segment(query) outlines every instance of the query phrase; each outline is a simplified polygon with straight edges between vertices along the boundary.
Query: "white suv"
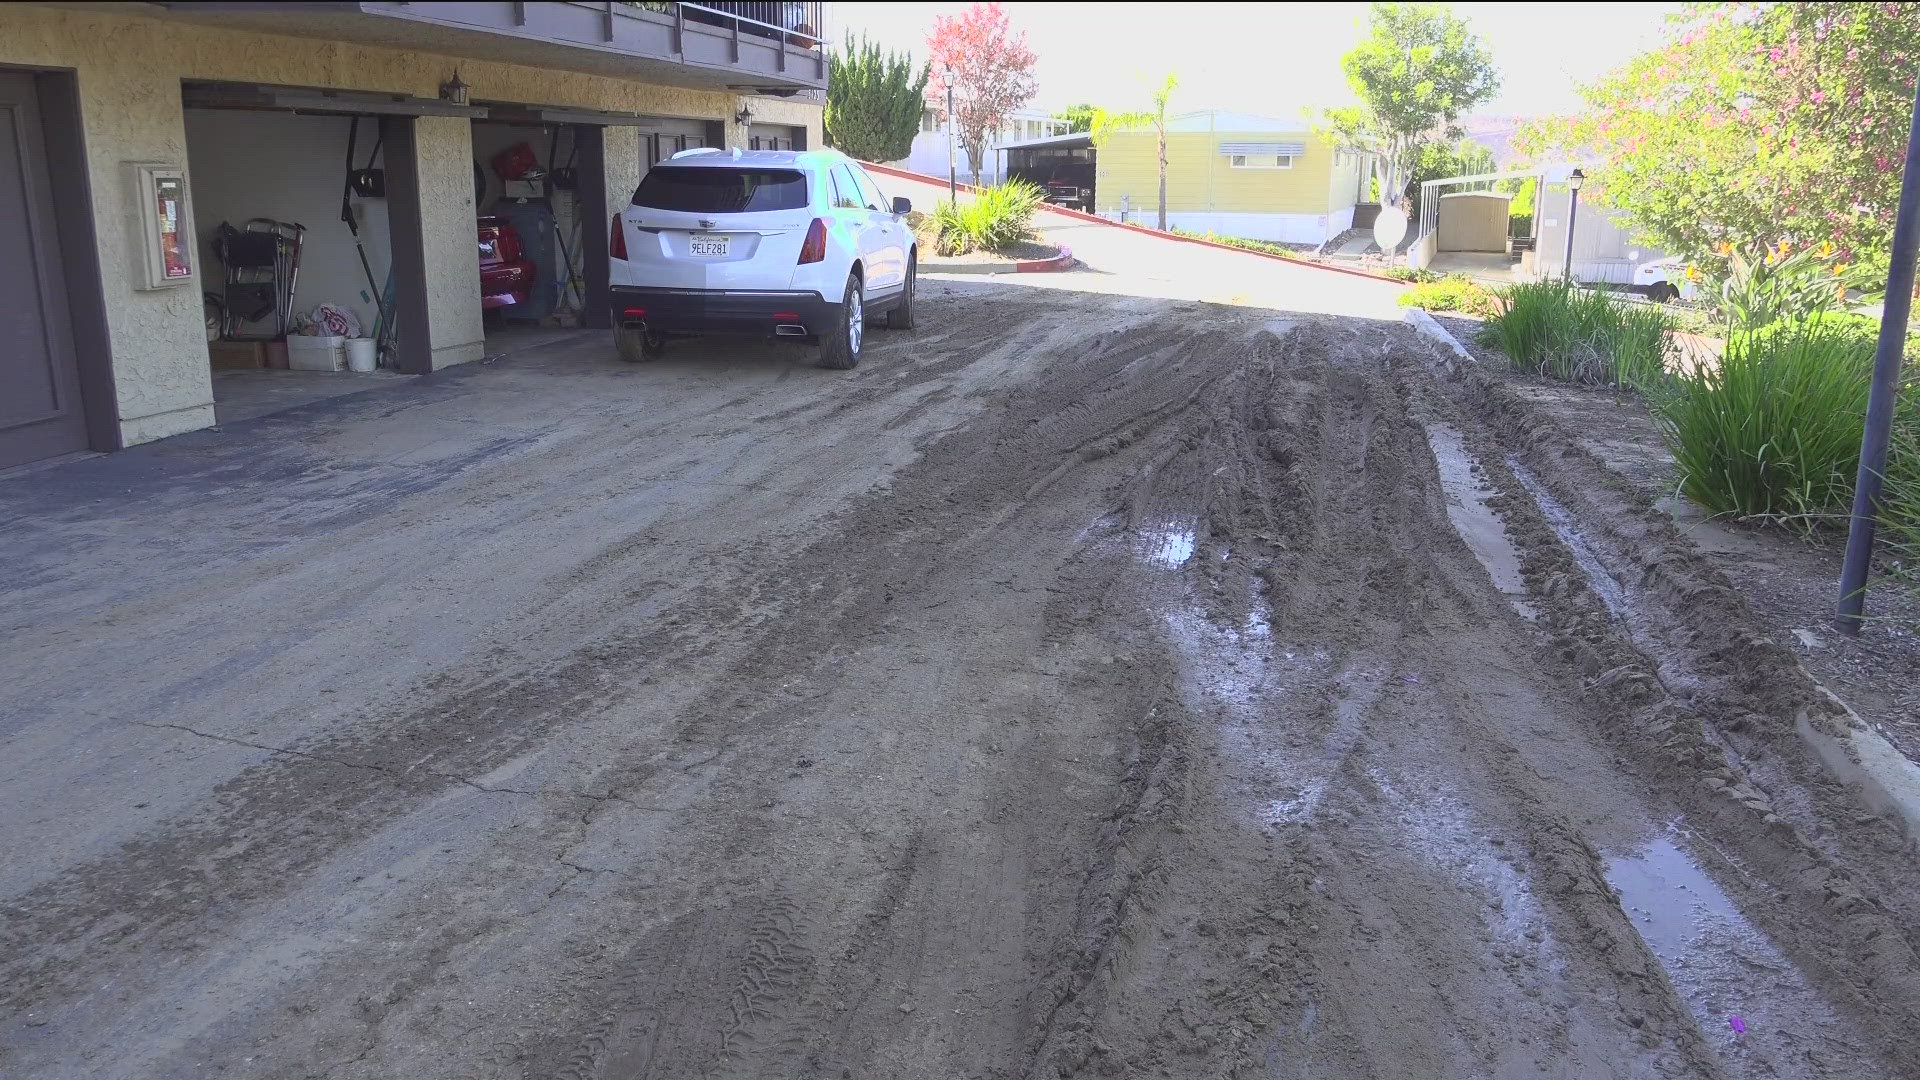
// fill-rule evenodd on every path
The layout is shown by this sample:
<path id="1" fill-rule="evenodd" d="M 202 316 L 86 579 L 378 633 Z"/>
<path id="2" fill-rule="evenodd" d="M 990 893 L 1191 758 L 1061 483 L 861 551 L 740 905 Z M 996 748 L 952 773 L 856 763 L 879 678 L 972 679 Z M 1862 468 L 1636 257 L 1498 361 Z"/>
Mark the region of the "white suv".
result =
<path id="1" fill-rule="evenodd" d="M 860 165 L 837 151 L 754 151 L 704 149 L 681 152 L 652 167 L 636 190 L 630 207 L 615 215 L 610 228 L 610 303 L 620 357 L 635 363 L 655 356 L 666 333 L 693 331 L 747 332 L 817 342 L 823 367 L 852 369 L 860 359 L 866 318 L 883 315 L 891 328 L 912 329 L 916 258 L 914 233 L 903 220 L 911 205 L 904 197 L 888 201 Z"/>

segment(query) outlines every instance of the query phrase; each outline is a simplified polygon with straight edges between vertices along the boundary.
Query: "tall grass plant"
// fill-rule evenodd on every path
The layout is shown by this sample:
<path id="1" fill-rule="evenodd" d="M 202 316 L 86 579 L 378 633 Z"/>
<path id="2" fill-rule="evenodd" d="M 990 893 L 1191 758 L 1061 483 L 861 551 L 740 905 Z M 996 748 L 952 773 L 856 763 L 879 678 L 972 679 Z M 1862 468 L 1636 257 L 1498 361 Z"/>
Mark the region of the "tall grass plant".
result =
<path id="1" fill-rule="evenodd" d="M 1620 389 L 1650 390 L 1659 386 L 1667 376 L 1672 318 L 1662 307 L 1623 300 L 1604 292 L 1580 288 L 1561 278 L 1517 284 L 1502 292 L 1500 309 L 1487 320 L 1483 339 L 1501 349 L 1518 368 L 1540 375 L 1583 385 L 1610 385 Z"/>
<path id="2" fill-rule="evenodd" d="M 1025 180 L 1015 179 L 1007 182 L 978 189 L 970 199 L 956 203 L 940 202 L 927 217 L 927 224 L 936 252 L 943 256 L 955 256 L 980 251 L 999 251 L 1021 241 L 1033 238 L 1032 219 L 1044 200 L 1044 194 L 1039 186 Z"/>
<path id="3" fill-rule="evenodd" d="M 1711 512 L 1771 521 L 1804 532 L 1843 518 L 1850 503 L 1859 456 L 1874 351 L 1872 342 L 1844 329 L 1815 320 L 1735 333 L 1716 364 L 1676 373 L 1651 400 L 1677 466 L 1682 494 Z"/>

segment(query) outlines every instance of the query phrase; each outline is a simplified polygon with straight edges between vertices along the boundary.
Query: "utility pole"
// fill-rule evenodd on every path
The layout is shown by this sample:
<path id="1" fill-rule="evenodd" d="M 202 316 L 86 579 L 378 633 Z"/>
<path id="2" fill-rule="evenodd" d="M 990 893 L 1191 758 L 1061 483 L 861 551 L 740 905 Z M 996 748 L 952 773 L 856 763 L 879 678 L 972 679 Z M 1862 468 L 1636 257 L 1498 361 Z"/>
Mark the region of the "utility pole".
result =
<path id="1" fill-rule="evenodd" d="M 1861 633 L 1866 589 L 1872 559 L 1900 368 L 1902 364 L 1915 275 L 1916 252 L 1920 249 L 1920 87 L 1918 83 L 1891 249 L 1891 260 L 1880 328 L 1835 621 L 1837 632 L 1855 638 Z"/>

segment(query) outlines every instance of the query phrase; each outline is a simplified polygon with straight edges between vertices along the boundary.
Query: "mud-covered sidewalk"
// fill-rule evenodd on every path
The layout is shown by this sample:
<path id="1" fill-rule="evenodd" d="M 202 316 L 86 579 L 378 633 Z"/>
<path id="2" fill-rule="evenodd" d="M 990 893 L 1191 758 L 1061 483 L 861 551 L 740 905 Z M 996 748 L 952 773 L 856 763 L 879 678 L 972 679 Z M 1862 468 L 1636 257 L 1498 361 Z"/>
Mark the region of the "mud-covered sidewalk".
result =
<path id="1" fill-rule="evenodd" d="M 1902 1077 L 1920 1074 L 1920 871 L 1905 837 L 1818 766 L 1794 728 L 1833 722 L 1830 703 L 1671 523 L 1540 418 L 1400 325 L 1376 284 L 1285 266 L 1243 274 L 1232 254 L 1182 253 L 1175 282 L 1127 263 L 1129 238 L 1093 252 L 1093 270 L 1003 282 L 927 279 L 919 332 L 875 335 L 859 370 L 828 374 L 776 349 L 688 345 L 652 367 L 620 366 L 597 338 L 563 341 L 483 368 L 0 483 L 11 547 L 0 663 L 0 819 L 8 824 L 0 966 L 0 1072 L 9 1077 L 653 1078 L 1373 1077 Z"/>

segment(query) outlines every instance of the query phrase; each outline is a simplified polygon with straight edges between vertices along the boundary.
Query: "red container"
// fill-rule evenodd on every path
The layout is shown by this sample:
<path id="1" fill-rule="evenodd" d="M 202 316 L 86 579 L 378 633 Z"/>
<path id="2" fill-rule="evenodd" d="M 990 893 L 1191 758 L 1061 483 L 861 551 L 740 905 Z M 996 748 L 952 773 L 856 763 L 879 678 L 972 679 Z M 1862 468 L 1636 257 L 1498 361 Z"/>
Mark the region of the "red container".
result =
<path id="1" fill-rule="evenodd" d="M 535 264 L 524 258 L 524 249 L 516 231 L 512 225 L 496 217 L 483 217 L 478 220 L 479 269 L 483 311 L 525 303 L 536 276 Z"/>
<path id="2" fill-rule="evenodd" d="M 495 154 L 490 162 L 497 176 L 504 181 L 520 180 L 530 171 L 538 166 L 538 156 L 528 143 L 522 142 L 509 147 Z"/>

